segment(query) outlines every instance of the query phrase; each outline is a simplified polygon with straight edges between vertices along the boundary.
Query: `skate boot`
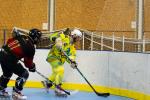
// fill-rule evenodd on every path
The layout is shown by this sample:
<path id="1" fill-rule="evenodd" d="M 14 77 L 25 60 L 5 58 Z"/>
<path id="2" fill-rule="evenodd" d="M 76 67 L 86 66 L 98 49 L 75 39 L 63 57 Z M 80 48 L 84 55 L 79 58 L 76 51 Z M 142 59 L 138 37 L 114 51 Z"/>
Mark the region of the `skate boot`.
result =
<path id="1" fill-rule="evenodd" d="M 14 87 L 13 88 L 12 96 L 13 100 L 26 100 L 27 98 L 27 96 L 25 96 L 20 92 L 22 91 L 20 91 Z"/>
<path id="2" fill-rule="evenodd" d="M 6 92 L 5 88 L 4 90 L 0 90 L 0 96 L 1 100 L 3 98 L 10 98 L 10 94 L 9 96 L 8 92 Z"/>
<path id="3" fill-rule="evenodd" d="M 47 93 L 49 92 L 49 88 L 52 87 L 52 82 L 45 81 L 41 81 L 41 82 L 43 85 Z"/>
<path id="4" fill-rule="evenodd" d="M 60 97 L 67 97 L 67 94 L 63 91 L 60 89 L 56 87 L 55 90 L 55 96 Z"/>

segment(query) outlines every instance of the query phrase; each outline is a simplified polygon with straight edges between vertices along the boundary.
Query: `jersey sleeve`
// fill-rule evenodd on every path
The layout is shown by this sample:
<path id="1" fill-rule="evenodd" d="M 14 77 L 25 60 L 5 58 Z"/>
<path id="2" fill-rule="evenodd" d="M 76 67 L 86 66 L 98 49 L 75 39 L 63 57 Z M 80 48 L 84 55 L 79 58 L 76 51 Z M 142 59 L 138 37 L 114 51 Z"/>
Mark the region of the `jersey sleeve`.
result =
<path id="1" fill-rule="evenodd" d="M 30 68 L 32 68 L 33 62 L 33 57 L 24 57 L 24 63 L 25 67 Z"/>
<path id="2" fill-rule="evenodd" d="M 59 36 L 59 34 L 57 33 L 53 33 L 52 35 L 51 33 L 49 37 L 50 41 L 51 42 L 55 42 L 56 38 L 60 37 Z"/>
<path id="3" fill-rule="evenodd" d="M 75 60 L 76 56 L 76 50 L 73 44 L 72 46 L 70 46 L 71 51 L 70 52 L 69 58 L 72 60 Z"/>
<path id="4" fill-rule="evenodd" d="M 75 61 L 76 57 L 76 50 L 73 44 L 72 46 L 71 44 L 70 48 L 70 52 L 68 53 L 68 57 L 73 61 Z M 67 59 L 65 60 L 69 63 L 72 63 Z"/>

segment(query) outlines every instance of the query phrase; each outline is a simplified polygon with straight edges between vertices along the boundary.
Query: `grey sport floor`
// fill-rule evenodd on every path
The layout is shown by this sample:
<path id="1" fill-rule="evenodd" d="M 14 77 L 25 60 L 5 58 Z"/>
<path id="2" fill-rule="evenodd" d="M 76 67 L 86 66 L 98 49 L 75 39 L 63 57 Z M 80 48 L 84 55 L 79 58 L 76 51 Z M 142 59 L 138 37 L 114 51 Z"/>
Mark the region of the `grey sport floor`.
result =
<path id="1" fill-rule="evenodd" d="M 47 92 L 43 89 L 35 88 L 24 88 L 23 93 L 23 94 L 27 96 L 27 100 L 134 100 L 132 99 L 131 99 L 124 97 L 117 96 L 111 95 L 108 97 L 107 98 L 98 96 L 93 92 L 84 92 L 80 91 L 75 93 L 74 94 L 69 96 L 66 98 L 60 97 L 56 97 L 53 90 L 50 90 L 49 93 L 45 93 Z M 13 88 L 8 88 L 7 91 L 11 93 L 12 89 Z M 0 98 L 0 100 L 6 100 L 1 98 Z M 8 99 L 11 100 L 13 99 Z"/>

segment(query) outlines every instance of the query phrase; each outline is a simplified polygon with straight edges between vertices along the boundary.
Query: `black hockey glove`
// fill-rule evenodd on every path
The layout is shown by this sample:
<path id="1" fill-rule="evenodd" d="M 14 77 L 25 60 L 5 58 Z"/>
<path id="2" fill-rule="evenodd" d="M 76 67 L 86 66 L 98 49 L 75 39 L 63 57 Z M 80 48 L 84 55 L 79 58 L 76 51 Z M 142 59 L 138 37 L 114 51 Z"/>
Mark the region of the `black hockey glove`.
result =
<path id="1" fill-rule="evenodd" d="M 55 42 L 56 38 L 57 37 L 52 37 L 52 41 Z"/>
<path id="2" fill-rule="evenodd" d="M 71 66 L 73 69 L 77 68 L 77 63 L 74 61 L 71 62 Z"/>
<path id="3" fill-rule="evenodd" d="M 69 35 L 71 31 L 68 27 L 64 32 L 65 35 Z"/>
<path id="4" fill-rule="evenodd" d="M 31 68 L 29 68 L 30 73 L 31 72 L 35 72 L 36 70 L 35 64 L 34 62 Z"/>

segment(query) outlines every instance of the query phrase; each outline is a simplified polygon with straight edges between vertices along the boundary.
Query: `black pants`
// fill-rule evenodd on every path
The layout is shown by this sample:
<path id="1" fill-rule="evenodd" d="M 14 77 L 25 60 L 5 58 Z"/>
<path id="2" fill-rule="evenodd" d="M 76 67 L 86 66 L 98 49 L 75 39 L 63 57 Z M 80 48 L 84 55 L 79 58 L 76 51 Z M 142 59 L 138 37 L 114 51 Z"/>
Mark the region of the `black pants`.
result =
<path id="1" fill-rule="evenodd" d="M 3 73 L 3 74 L 0 78 L 0 85 L 1 89 L 2 89 L 6 88 L 8 83 L 10 79 L 13 74 L 13 73 L 19 76 L 18 77 L 16 80 L 17 83 L 17 81 L 21 81 L 21 80 L 19 79 L 24 78 L 25 81 L 21 82 L 18 82 L 19 84 L 19 86 L 16 82 L 16 87 L 17 88 L 19 89 L 17 90 L 22 90 L 23 88 L 23 86 L 29 75 L 28 71 L 19 63 L 17 59 L 13 59 L 15 58 L 13 57 L 12 56 L 8 54 L 3 51 L 0 51 L 0 60 L 1 66 Z"/>

